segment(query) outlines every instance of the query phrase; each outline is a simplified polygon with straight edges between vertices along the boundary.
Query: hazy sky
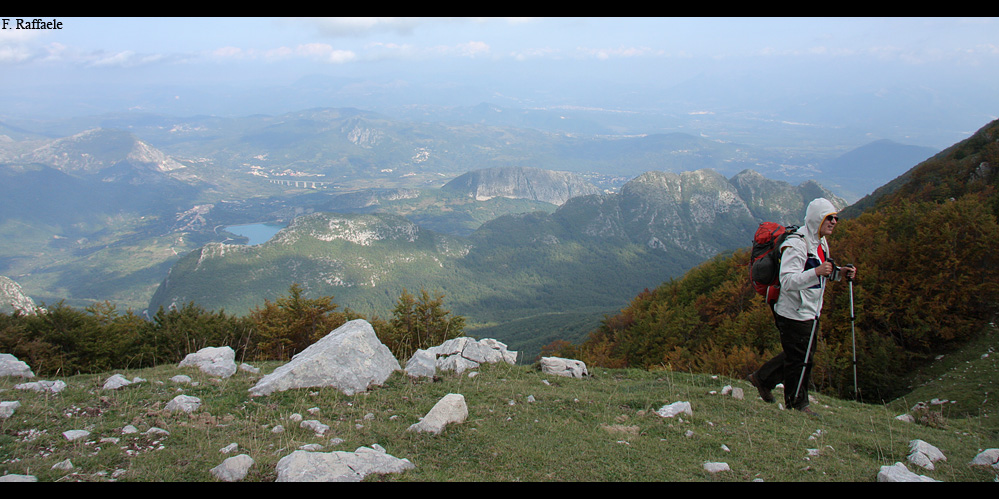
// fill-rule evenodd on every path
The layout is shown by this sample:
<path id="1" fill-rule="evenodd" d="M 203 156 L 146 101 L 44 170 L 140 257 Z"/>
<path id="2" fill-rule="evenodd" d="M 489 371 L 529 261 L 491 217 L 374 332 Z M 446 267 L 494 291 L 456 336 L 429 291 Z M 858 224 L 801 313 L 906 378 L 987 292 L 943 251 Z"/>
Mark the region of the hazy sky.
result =
<path id="1" fill-rule="evenodd" d="M 667 88 L 699 75 L 722 75 L 756 81 L 745 92 L 785 92 L 784 88 L 814 88 L 818 92 L 907 84 L 928 87 L 953 99 L 956 94 L 996 90 L 999 79 L 999 22 L 993 18 L 274 18 L 37 18 L 62 21 L 62 29 L 16 29 L 17 17 L 9 17 L 0 39 L 0 116 L 25 113 L 74 98 L 68 88 L 101 87 L 124 99 L 126 86 L 205 85 L 289 85 L 308 75 L 378 80 L 383 84 L 459 79 L 468 84 L 478 77 L 492 86 L 490 95 L 574 86 L 574 105 L 608 105 L 585 100 L 626 88 Z M 991 99 L 970 122 L 982 124 L 999 113 Z M 117 105 L 110 101 L 91 106 L 96 112 Z M 67 112 L 81 113 L 87 109 L 60 104 Z M 603 85 L 586 95 L 581 86 Z"/>

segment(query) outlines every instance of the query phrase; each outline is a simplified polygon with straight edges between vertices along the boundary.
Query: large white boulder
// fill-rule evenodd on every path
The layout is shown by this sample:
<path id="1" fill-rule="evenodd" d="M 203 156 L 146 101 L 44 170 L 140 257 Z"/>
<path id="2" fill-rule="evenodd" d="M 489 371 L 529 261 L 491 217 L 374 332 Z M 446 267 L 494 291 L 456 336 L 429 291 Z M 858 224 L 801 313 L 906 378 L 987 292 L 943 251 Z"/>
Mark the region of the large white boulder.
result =
<path id="1" fill-rule="evenodd" d="M 232 376 L 236 372 L 237 368 L 234 360 L 235 356 L 234 350 L 228 346 L 223 347 L 205 347 L 194 353 L 189 354 L 180 362 L 179 367 L 193 366 L 210 375 L 225 378 Z"/>
<path id="2" fill-rule="evenodd" d="M 0 353 L 0 376 L 11 376 L 31 378 L 35 376 L 26 362 L 18 360 L 13 354 Z"/>
<path id="3" fill-rule="evenodd" d="M 335 387 L 348 395 L 367 390 L 369 386 L 382 384 L 393 372 L 402 368 L 390 351 L 377 337 L 371 325 L 366 320 L 358 319 L 346 323 L 293 357 L 290 361 L 263 378 L 248 391 L 253 397 L 296 388 Z"/>
<path id="4" fill-rule="evenodd" d="M 297 450 L 279 460 L 276 469 L 278 475 L 276 482 L 359 482 L 368 474 L 398 473 L 415 467 L 409 460 L 397 458 L 388 454 L 379 446 L 375 445 L 371 448 L 361 447 L 354 452 L 339 451 L 326 453 Z"/>
<path id="5" fill-rule="evenodd" d="M 583 378 L 589 375 L 587 368 L 584 362 L 578 360 L 555 357 L 542 357 L 540 364 L 542 372 L 553 375 L 576 378 Z"/>

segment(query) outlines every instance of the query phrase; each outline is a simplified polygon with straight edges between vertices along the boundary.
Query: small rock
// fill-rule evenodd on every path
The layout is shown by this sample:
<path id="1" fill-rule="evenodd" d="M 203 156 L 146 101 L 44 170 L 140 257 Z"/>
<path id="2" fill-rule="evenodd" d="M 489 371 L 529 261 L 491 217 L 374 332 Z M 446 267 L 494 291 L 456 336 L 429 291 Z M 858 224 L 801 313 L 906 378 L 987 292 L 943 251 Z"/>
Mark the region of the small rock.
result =
<path id="1" fill-rule="evenodd" d="M 57 463 L 50 468 L 53 469 L 65 471 L 68 471 L 74 468 L 74 467 L 70 459 L 67 459 L 58 463 Z"/>
<path id="2" fill-rule="evenodd" d="M 65 438 L 70 441 L 74 441 L 80 439 L 88 437 L 90 434 L 90 432 L 85 430 L 69 430 L 62 433 Z"/>
<path id="3" fill-rule="evenodd" d="M 171 412 L 182 411 L 188 413 L 196 411 L 201 406 L 201 400 L 196 397 L 184 395 L 179 395 L 166 404 L 165 409 Z"/>
<path id="4" fill-rule="evenodd" d="M 218 466 L 210 470 L 213 475 L 218 479 L 227 482 L 241 481 L 246 476 L 250 467 L 254 464 L 254 460 L 247 454 L 241 454 L 225 460 Z"/>
<path id="5" fill-rule="evenodd" d="M 705 470 L 711 473 L 715 473 L 725 471 L 730 471 L 730 468 L 728 464 L 723 462 L 707 462 L 702 466 Z"/>
<path id="6" fill-rule="evenodd" d="M 686 413 L 684 414 L 692 415 L 692 410 L 690 402 L 674 402 L 674 403 L 666 405 L 655 412 L 662 417 L 673 417 L 679 414 Z"/>
<path id="7" fill-rule="evenodd" d="M 305 420 L 300 423 L 300 427 L 312 430 L 319 436 L 323 435 L 328 431 L 330 427 L 316 420 Z"/>
<path id="8" fill-rule="evenodd" d="M 902 462 L 896 462 L 894 465 L 881 467 L 877 477 L 877 482 L 936 482 L 938 481 L 924 475 L 917 475 L 909 470 Z"/>
<path id="9" fill-rule="evenodd" d="M 20 407 L 20 401 L 2 401 L 0 404 L 0 419 L 6 419 L 14 415 L 15 410 Z"/>
<path id="10" fill-rule="evenodd" d="M 228 454 L 233 452 L 237 450 L 238 448 L 238 444 L 234 442 L 221 449 L 220 448 L 220 453 L 224 454 Z"/>
<path id="11" fill-rule="evenodd" d="M 463 395 L 457 394 L 448 394 L 439 400 L 426 416 L 418 423 L 411 425 L 408 429 L 409 431 L 424 432 L 428 432 L 436 434 L 440 434 L 448 423 L 460 423 L 464 422 L 468 415 L 468 409 Z"/>
<path id="12" fill-rule="evenodd" d="M 103 385 L 102 390 L 115 390 L 132 384 L 133 383 L 120 374 L 115 374 L 108 378 Z"/>

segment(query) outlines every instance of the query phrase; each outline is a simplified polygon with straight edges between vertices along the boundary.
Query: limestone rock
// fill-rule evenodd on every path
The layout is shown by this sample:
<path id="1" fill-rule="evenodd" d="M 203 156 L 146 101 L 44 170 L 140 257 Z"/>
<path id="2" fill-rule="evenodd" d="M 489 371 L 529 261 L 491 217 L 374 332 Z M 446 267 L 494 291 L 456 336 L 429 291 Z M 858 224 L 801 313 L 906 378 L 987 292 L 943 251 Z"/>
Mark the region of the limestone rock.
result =
<path id="1" fill-rule="evenodd" d="M 106 380 L 102 388 L 104 390 L 115 390 L 131 384 L 133 383 L 120 374 L 114 374 Z"/>
<path id="2" fill-rule="evenodd" d="M 399 473 L 415 467 L 410 461 L 389 455 L 379 445 L 372 448 L 360 447 L 354 452 L 337 451 L 325 453 L 297 450 L 279 460 L 277 467 L 277 482 L 359 482 L 369 474 Z"/>
<path id="3" fill-rule="evenodd" d="M 385 345 L 380 342 L 370 324 L 366 320 L 358 319 L 346 323 L 293 357 L 290 361 L 262 378 L 255 386 L 249 389 L 250 395 L 259 396 L 295 388 L 320 387 L 334 387 L 349 395 L 366 390 L 370 385 L 380 385 L 396 370 L 402 369 L 398 362 Z"/>
<path id="4" fill-rule="evenodd" d="M 463 395 L 457 394 L 448 394 L 439 400 L 425 417 L 419 422 L 412 425 L 408 428 L 409 431 L 424 432 L 429 432 L 435 434 L 440 434 L 448 423 L 461 423 L 465 421 L 468 415 L 468 409 Z"/>
<path id="5" fill-rule="evenodd" d="M 938 481 L 924 475 L 917 475 L 909 470 L 902 462 L 896 462 L 894 465 L 881 467 L 877 477 L 877 482 L 936 482 Z"/>
<path id="6" fill-rule="evenodd" d="M 436 373 L 436 357 L 428 351 L 423 349 L 419 349 L 414 354 L 406 363 L 405 371 L 409 376 L 416 377 L 433 377 Z"/>
<path id="7" fill-rule="evenodd" d="M 89 436 L 91 432 L 84 430 L 69 430 L 62 433 L 63 436 L 69 441 L 73 441 L 85 438 Z"/>
<path id="8" fill-rule="evenodd" d="M 655 412 L 662 417 L 673 417 L 679 414 L 684 414 L 692 415 L 691 403 L 683 401 L 685 402 L 676 402 L 664 406 Z"/>
<path id="9" fill-rule="evenodd" d="M 67 386 L 65 382 L 61 380 L 51 381 L 41 380 L 41 381 L 18 384 L 14 386 L 15 389 L 28 390 L 39 392 L 58 393 L 64 390 Z"/>
<path id="10" fill-rule="evenodd" d="M 0 404 L 0 419 L 5 419 L 9 418 L 13 415 L 15 410 L 20 407 L 20 401 L 2 401 Z"/>
<path id="11" fill-rule="evenodd" d="M 549 374 L 575 378 L 583 378 L 589 375 L 587 368 L 584 362 L 578 360 L 555 357 L 542 357 L 540 365 L 542 372 Z"/>
<path id="12" fill-rule="evenodd" d="M 702 466 L 705 470 L 711 473 L 715 473 L 725 471 L 730 471 L 730 468 L 728 464 L 723 462 L 707 462 Z"/>
<path id="13" fill-rule="evenodd" d="M 936 447 L 922 440 L 917 439 L 910 441 L 910 453 L 908 457 L 909 462 L 917 465 L 929 470 L 935 470 L 934 462 L 947 459 L 943 453 Z"/>
<path id="14" fill-rule="evenodd" d="M 991 448 L 982 451 L 971 461 L 970 465 L 977 465 L 990 466 L 999 468 L 999 448 Z"/>
<path id="15" fill-rule="evenodd" d="M 233 482 L 242 480 L 247 474 L 249 469 L 255 462 L 248 454 L 241 454 L 236 456 L 225 459 L 220 465 L 210 470 L 213 475 L 218 479 L 227 482 Z"/>
<path id="16" fill-rule="evenodd" d="M 466 370 L 477 368 L 480 364 L 505 362 L 512 364 L 516 364 L 517 352 L 508 350 L 507 345 L 494 339 L 489 338 L 480 340 L 468 337 L 460 337 L 448 340 L 437 346 L 422 350 L 418 350 L 407 363 L 406 370 L 409 375 L 414 377 L 425 376 L 429 377 L 435 375 L 437 369 L 454 371 L 460 373 Z"/>
<path id="17" fill-rule="evenodd" d="M 165 409 L 171 412 L 182 411 L 188 413 L 196 411 L 201 406 L 201 400 L 196 397 L 184 395 L 179 395 L 166 404 Z"/>
<path id="18" fill-rule="evenodd" d="M 0 376 L 14 376 L 19 377 L 32 378 L 35 376 L 26 362 L 18 360 L 14 355 L 4 353 L 0 353 Z"/>
<path id="19" fill-rule="evenodd" d="M 226 346 L 224 347 L 206 347 L 201 349 L 195 353 L 188 354 L 180 363 L 178 367 L 182 367 L 193 366 L 210 375 L 225 378 L 232 376 L 236 372 L 237 367 L 234 361 L 235 353 L 231 347 Z"/>

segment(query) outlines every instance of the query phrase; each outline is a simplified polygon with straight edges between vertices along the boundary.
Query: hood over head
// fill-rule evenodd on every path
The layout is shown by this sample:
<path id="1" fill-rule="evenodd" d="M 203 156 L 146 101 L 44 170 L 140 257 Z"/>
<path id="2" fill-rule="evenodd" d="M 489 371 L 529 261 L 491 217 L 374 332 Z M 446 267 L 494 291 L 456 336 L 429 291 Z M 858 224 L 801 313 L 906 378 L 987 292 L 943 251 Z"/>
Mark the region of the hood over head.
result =
<path id="1" fill-rule="evenodd" d="M 807 207 L 803 226 L 805 238 L 813 245 L 817 245 L 821 239 L 819 235 L 819 228 L 822 222 L 827 216 L 837 213 L 838 209 L 828 200 L 824 198 L 817 198 L 810 202 Z"/>

